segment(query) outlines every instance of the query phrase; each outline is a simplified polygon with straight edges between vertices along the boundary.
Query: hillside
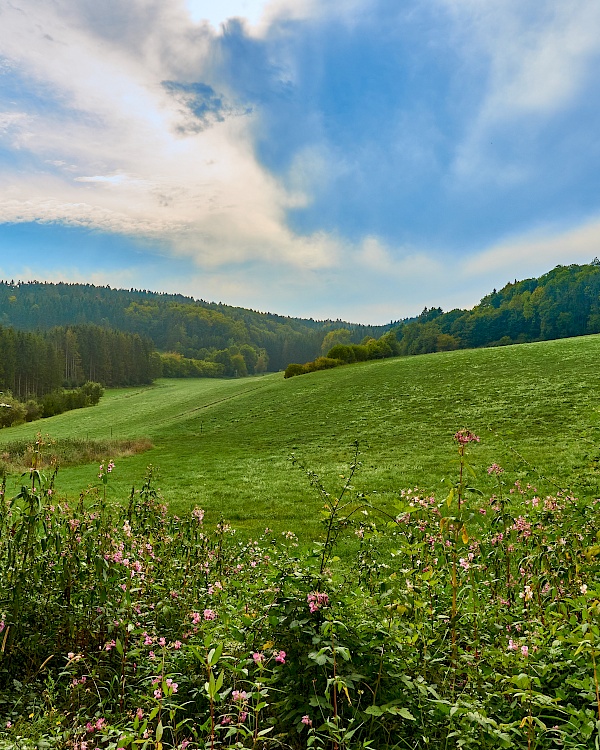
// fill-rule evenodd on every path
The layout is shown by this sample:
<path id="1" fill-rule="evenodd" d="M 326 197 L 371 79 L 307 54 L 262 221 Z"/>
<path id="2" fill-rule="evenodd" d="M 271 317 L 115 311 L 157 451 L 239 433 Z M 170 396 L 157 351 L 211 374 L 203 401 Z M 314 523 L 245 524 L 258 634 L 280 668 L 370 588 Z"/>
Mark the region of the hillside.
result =
<path id="1" fill-rule="evenodd" d="M 499 291 L 494 290 L 483 298 L 479 304 L 470 310 L 456 309 L 445 313 L 439 308 L 426 309 L 414 321 L 406 321 L 396 328 L 402 354 L 419 354 L 429 352 L 555 339 L 600 332 L 600 261 L 595 259 L 591 264 L 559 266 L 538 278 L 532 278 L 507 284 Z"/>
<path id="2" fill-rule="evenodd" d="M 290 361 L 303 361 L 320 354 L 325 335 L 342 327 L 351 331 L 351 340 L 357 343 L 367 336 L 378 337 L 391 326 L 369 326 L 336 321 L 318 321 L 294 318 L 197 300 L 181 295 L 160 294 L 144 290 L 123 290 L 79 284 L 2 281 L 0 285 L 0 324 L 23 330 L 39 330 L 78 324 L 95 324 L 150 338 L 159 351 L 179 353 L 187 358 L 202 360 L 215 351 L 246 345 L 266 352 L 270 371 L 284 369 Z"/>
<path id="3" fill-rule="evenodd" d="M 465 425 L 483 438 L 474 453 L 478 474 L 475 485 L 485 487 L 491 484 L 485 470 L 495 460 L 514 476 L 538 486 L 540 491 L 557 491 L 554 482 L 589 500 L 598 495 L 598 394 L 600 390 L 600 336 L 591 336 L 534 344 L 452 352 L 363 363 L 286 380 L 279 374 L 235 380 L 160 380 L 154 386 L 109 391 L 98 407 L 0 431 L 0 444 L 34 436 L 37 428 L 55 438 L 74 436 L 93 438 L 150 438 L 155 447 L 146 453 L 121 460 L 111 478 L 113 497 L 126 499 L 133 483 L 138 486 L 149 462 L 158 467 L 168 503 L 175 513 L 201 503 L 213 523 L 221 514 L 251 533 L 267 525 L 280 529 L 300 527 L 307 537 L 317 533 L 320 502 L 301 468 L 293 469 L 288 459 L 291 453 L 321 476 L 330 491 L 336 490 L 351 458 L 353 440 L 360 443 L 362 466 L 353 484 L 359 490 L 378 493 L 382 502 L 393 503 L 400 489 L 417 485 L 428 491 L 440 491 L 445 477 L 454 472 L 449 444 L 455 431 Z M 81 487 L 96 481 L 97 466 L 62 469 L 56 486 L 77 496 Z M 15 490 L 21 479 L 15 477 L 8 489 Z"/>

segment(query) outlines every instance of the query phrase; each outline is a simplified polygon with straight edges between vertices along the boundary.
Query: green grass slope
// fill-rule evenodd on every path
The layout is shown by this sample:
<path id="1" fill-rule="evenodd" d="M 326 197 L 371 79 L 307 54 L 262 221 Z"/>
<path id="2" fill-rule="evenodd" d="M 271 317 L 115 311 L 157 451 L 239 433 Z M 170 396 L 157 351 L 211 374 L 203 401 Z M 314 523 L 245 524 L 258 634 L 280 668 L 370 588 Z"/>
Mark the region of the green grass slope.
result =
<path id="1" fill-rule="evenodd" d="M 507 477 L 531 482 L 541 491 L 556 491 L 556 484 L 588 499 L 600 494 L 598 486 L 599 444 L 600 336 L 570 339 L 500 348 L 459 351 L 364 363 L 284 380 L 281 374 L 238 380 L 163 380 L 150 387 L 109 391 L 98 406 L 0 432 L 0 446 L 12 440 L 33 437 L 38 430 L 53 437 L 125 438 L 148 436 L 155 447 L 146 453 L 120 460 L 110 480 L 113 497 L 125 500 L 133 484 L 139 487 L 146 466 L 151 463 L 159 469 L 159 486 L 174 513 L 197 503 L 207 510 L 207 519 L 216 521 L 220 514 L 247 531 L 290 528 L 306 536 L 317 533 L 320 501 L 302 471 L 288 460 L 291 453 L 320 475 L 332 493 L 340 486 L 352 454 L 352 441 L 359 440 L 362 465 L 353 486 L 358 490 L 378 493 L 382 502 L 391 502 L 401 488 L 418 486 L 429 491 L 443 491 L 445 477 L 454 476 L 452 434 L 464 425 L 481 436 L 481 444 L 472 449 L 472 459 L 478 468 L 475 486 L 491 486 L 485 468 L 495 460 L 507 470 Z M 61 469 L 57 484 L 58 491 L 74 495 L 97 479 L 95 465 Z M 19 480 L 15 477 L 9 479 L 9 491 L 15 490 Z"/>

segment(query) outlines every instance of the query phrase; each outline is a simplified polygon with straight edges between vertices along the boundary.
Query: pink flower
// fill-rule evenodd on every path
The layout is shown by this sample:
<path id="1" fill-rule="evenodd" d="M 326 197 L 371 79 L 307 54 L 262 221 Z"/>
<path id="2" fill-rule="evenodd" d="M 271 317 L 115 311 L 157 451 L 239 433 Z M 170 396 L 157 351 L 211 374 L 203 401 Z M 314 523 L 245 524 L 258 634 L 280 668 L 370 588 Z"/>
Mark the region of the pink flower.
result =
<path id="1" fill-rule="evenodd" d="M 170 688 L 173 693 L 177 693 L 178 687 L 178 683 L 174 682 L 171 678 L 167 678 L 166 680 L 166 684 L 168 688 Z"/>
<path id="2" fill-rule="evenodd" d="M 521 648 L 521 652 L 522 656 L 527 657 L 529 652 L 528 646 L 526 645 L 522 645 Z"/>
<path id="3" fill-rule="evenodd" d="M 200 622 L 201 618 L 200 614 L 196 612 L 192 612 L 194 613 L 191 613 L 192 622 L 195 626 L 196 625 Z"/>
<path id="4" fill-rule="evenodd" d="M 304 715 L 301 720 L 301 722 L 305 725 L 309 727 L 312 726 L 312 721 L 309 717 L 308 715 Z"/>
<path id="5" fill-rule="evenodd" d="M 213 620 L 216 618 L 216 612 L 211 609 L 205 609 L 203 613 L 204 619 L 204 620 L 208 621 Z"/>
<path id="6" fill-rule="evenodd" d="M 246 720 L 247 716 L 247 712 L 245 711 L 241 711 L 239 715 L 239 723 L 243 723 Z"/>
<path id="7" fill-rule="evenodd" d="M 456 433 L 455 432 L 454 439 L 461 445 L 465 445 L 471 442 L 480 442 L 480 438 L 466 428 L 464 428 Z"/>
<path id="8" fill-rule="evenodd" d="M 258 664 L 262 663 L 264 659 L 264 655 L 260 652 L 255 652 L 251 655 L 255 663 Z"/>
<path id="9" fill-rule="evenodd" d="M 138 708 L 136 712 L 136 715 L 137 719 L 141 721 L 143 719 L 144 713 L 142 709 L 140 708 Z"/>
<path id="10" fill-rule="evenodd" d="M 319 611 L 320 608 L 329 604 L 329 598 L 326 593 L 314 591 L 307 595 L 307 600 L 309 607 L 310 612 L 313 613 Z"/>
<path id="11" fill-rule="evenodd" d="M 488 475 L 489 475 L 493 474 L 497 476 L 504 472 L 504 471 L 497 463 L 493 463 L 487 470 Z"/>
<path id="12" fill-rule="evenodd" d="M 281 664 L 285 664 L 286 656 L 286 652 L 282 650 L 283 651 L 276 652 L 275 659 L 276 663 Z"/>
<path id="13" fill-rule="evenodd" d="M 158 688 L 154 690 L 154 695 L 155 699 L 160 700 L 162 697 L 162 690 L 159 688 Z"/>
<path id="14" fill-rule="evenodd" d="M 511 639 L 509 639 L 508 646 L 508 650 L 510 651 L 514 651 L 518 650 L 518 644 Z"/>
<path id="15" fill-rule="evenodd" d="M 107 651 L 109 651 L 116 646 L 116 644 L 115 640 L 112 640 L 105 643 L 104 649 Z"/>
<path id="16" fill-rule="evenodd" d="M 176 640 L 173 644 L 173 648 L 176 650 L 180 650 L 182 646 L 182 642 L 178 640 Z"/>
<path id="17" fill-rule="evenodd" d="M 231 723 L 231 717 L 227 716 L 223 716 L 221 720 L 221 724 L 226 725 Z"/>
<path id="18" fill-rule="evenodd" d="M 247 699 L 247 695 L 246 691 L 233 690 L 232 695 L 233 700 L 236 701 L 244 701 Z"/>
<path id="19" fill-rule="evenodd" d="M 161 647 L 165 647 L 166 645 L 166 639 L 163 637 L 162 636 L 159 640 L 159 644 Z"/>

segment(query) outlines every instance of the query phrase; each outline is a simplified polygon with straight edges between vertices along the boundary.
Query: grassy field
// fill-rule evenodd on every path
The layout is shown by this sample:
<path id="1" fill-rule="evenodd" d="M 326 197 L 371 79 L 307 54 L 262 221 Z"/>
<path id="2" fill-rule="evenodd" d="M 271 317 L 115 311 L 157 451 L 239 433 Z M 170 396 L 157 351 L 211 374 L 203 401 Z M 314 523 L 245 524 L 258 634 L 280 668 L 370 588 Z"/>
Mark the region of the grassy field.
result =
<path id="1" fill-rule="evenodd" d="M 476 485 L 491 486 L 484 468 L 496 460 L 512 479 L 520 478 L 545 491 L 557 491 L 553 483 L 589 499 L 600 494 L 598 486 L 599 446 L 600 336 L 589 337 L 474 351 L 460 351 L 364 363 L 284 380 L 281 373 L 238 380 L 162 380 L 149 387 L 108 391 L 98 406 L 0 432 L 0 446 L 13 440 L 33 437 L 38 430 L 53 437 L 124 438 L 149 437 L 155 447 L 140 455 L 120 459 L 111 479 L 112 498 L 125 500 L 133 484 L 139 486 L 148 463 L 158 468 L 165 499 L 174 513 L 198 504 L 207 510 L 207 521 L 216 521 L 221 513 L 239 529 L 293 529 L 310 536 L 316 532 L 320 501 L 301 470 L 289 461 L 290 453 L 319 474 L 332 493 L 339 487 L 351 457 L 353 441 L 359 440 L 362 465 L 353 486 L 358 490 L 381 495 L 382 502 L 391 502 L 401 488 L 417 486 L 429 491 L 443 491 L 446 476 L 454 476 L 452 434 L 464 425 L 481 436 L 481 444 L 471 452 L 479 468 Z M 88 465 L 61 469 L 56 487 L 70 496 L 96 481 L 97 467 Z M 8 490 L 14 491 L 20 479 L 11 476 Z"/>

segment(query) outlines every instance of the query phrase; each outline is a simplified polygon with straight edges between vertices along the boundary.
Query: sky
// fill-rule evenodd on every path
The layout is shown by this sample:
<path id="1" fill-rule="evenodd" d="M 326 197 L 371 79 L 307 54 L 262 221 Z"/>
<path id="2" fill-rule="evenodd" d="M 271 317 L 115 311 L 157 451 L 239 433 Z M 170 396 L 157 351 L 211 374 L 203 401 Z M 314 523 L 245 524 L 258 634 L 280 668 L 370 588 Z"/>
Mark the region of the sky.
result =
<path id="1" fill-rule="evenodd" d="M 541 275 L 559 264 L 587 263 L 600 254 L 600 3 L 579 0 L 132 0 L 0 0 L 0 279 L 80 282 L 169 292 L 286 315 L 379 324 L 418 314 L 424 307 L 467 308 L 509 281 Z"/>

